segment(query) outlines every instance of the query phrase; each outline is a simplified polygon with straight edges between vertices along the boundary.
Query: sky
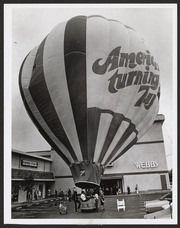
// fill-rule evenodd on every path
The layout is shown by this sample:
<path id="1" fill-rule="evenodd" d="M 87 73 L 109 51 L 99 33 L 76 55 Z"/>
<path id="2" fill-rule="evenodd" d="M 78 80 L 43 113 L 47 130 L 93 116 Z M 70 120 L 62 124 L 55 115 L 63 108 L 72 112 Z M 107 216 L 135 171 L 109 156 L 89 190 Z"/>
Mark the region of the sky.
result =
<path id="1" fill-rule="evenodd" d="M 100 15 L 117 20 L 131 27 L 135 30 L 144 38 L 151 48 L 157 62 L 159 63 L 160 71 L 161 92 L 159 113 L 165 115 L 165 120 L 162 128 L 165 142 L 165 148 L 167 159 L 168 169 L 172 169 L 172 156 L 173 134 L 173 128 L 174 124 L 173 120 L 174 112 L 176 112 L 176 107 L 173 103 L 173 80 L 176 80 L 175 75 L 173 72 L 173 12 L 172 8 L 137 8 L 130 6 L 132 8 L 125 8 L 120 4 L 115 7 L 102 5 L 101 6 L 94 4 L 90 7 L 85 6 L 70 5 L 63 8 L 61 4 L 55 6 L 52 4 L 47 7 L 45 5 L 41 5 L 41 9 L 36 7 L 39 5 L 33 4 L 28 8 L 26 4 L 22 7 L 17 5 L 12 10 L 11 42 L 12 48 L 12 63 L 11 67 L 12 75 L 11 81 L 12 97 L 12 148 L 18 150 L 24 151 L 43 150 L 49 150 L 50 146 L 42 137 L 31 121 L 23 105 L 19 90 L 18 79 L 20 67 L 27 53 L 40 43 L 51 30 L 60 22 L 68 20 L 73 17 L 79 15 Z"/>

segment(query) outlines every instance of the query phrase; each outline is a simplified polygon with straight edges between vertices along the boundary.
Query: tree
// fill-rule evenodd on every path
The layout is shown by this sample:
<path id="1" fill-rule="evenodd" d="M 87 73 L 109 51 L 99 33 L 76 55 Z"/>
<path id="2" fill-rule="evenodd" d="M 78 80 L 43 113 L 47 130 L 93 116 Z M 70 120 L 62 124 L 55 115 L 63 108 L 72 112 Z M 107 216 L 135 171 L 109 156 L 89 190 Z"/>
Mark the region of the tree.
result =
<path id="1" fill-rule="evenodd" d="M 24 178 L 25 181 L 24 181 L 23 185 L 25 186 L 25 190 L 28 192 L 30 192 L 32 190 L 35 180 L 34 182 L 34 178 L 32 174 L 27 174 Z"/>

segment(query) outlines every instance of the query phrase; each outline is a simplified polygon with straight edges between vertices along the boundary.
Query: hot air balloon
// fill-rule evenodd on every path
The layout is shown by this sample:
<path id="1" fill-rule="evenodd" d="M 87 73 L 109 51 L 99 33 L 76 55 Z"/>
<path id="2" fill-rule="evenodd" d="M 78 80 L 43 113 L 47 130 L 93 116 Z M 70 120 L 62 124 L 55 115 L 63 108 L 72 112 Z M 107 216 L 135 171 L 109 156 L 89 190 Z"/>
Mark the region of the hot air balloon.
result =
<path id="1" fill-rule="evenodd" d="M 141 136 L 143 136 L 153 123 L 158 112 L 160 91 L 160 84 L 159 80 L 160 74 L 159 67 L 145 42 L 138 33 L 131 28 L 118 21 L 94 15 L 95 16 L 78 16 L 59 24 L 46 36 L 44 40 L 27 55 L 21 66 L 19 77 L 19 83 L 21 95 L 26 109 L 31 119 L 42 135 L 56 152 L 58 153 L 70 168 L 76 186 L 83 188 L 91 188 L 100 186 L 101 179 L 106 166 L 120 157 L 134 145 Z"/>

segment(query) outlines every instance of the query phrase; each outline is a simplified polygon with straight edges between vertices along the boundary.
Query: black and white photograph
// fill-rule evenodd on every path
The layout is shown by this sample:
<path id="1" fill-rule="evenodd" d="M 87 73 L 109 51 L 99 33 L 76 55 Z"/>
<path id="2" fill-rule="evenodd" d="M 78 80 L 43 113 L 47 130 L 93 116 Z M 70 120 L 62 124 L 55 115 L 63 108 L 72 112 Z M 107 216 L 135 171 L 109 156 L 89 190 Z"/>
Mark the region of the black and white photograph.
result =
<path id="1" fill-rule="evenodd" d="M 47 4 L 4 4 L 4 224 L 99 224 L 177 224 L 177 67 L 177 4 Z"/>

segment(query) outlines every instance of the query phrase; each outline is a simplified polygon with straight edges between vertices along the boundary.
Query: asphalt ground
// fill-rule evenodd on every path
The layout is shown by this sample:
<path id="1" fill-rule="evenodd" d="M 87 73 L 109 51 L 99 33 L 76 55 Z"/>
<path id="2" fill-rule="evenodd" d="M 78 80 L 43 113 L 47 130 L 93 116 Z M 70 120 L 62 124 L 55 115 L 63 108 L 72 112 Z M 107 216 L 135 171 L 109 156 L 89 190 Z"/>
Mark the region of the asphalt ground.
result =
<path id="1" fill-rule="evenodd" d="M 66 201 L 67 209 L 67 214 L 60 214 L 58 206 L 59 206 L 59 198 L 52 198 L 46 199 L 39 201 L 26 204 L 17 205 L 12 207 L 12 219 L 34 219 L 39 218 L 37 219 L 45 218 L 50 219 L 48 218 L 57 219 L 81 219 L 79 218 L 86 219 L 90 218 L 97 219 L 101 219 L 105 218 L 108 219 L 112 218 L 133 219 L 139 219 L 143 218 L 146 213 L 144 206 L 144 201 L 153 200 L 158 198 L 165 194 L 163 191 L 159 193 L 143 194 L 136 195 L 138 194 L 127 195 L 113 196 L 107 196 L 105 203 L 105 210 L 97 212 L 93 211 L 81 212 L 80 208 L 76 214 L 75 212 L 75 208 L 73 200 L 70 202 Z M 118 213 L 117 206 L 117 199 L 125 199 L 125 207 L 126 205 L 125 211 L 121 210 Z"/>

